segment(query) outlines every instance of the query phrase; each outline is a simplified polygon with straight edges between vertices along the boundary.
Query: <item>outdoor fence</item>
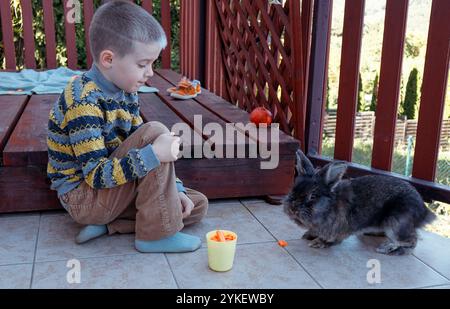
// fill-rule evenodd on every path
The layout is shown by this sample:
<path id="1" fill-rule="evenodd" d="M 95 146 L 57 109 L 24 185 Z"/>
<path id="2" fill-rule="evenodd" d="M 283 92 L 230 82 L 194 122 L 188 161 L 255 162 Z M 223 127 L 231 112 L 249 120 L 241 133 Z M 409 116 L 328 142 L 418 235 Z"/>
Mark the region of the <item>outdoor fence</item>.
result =
<path id="1" fill-rule="evenodd" d="M 355 130 L 354 139 L 361 139 L 367 141 L 373 139 L 376 118 L 375 113 L 376 112 L 369 111 L 365 112 L 357 112 L 355 119 Z M 398 118 L 396 121 L 395 136 L 394 145 L 396 147 L 408 144 L 408 137 L 416 138 L 418 121 L 415 119 L 402 119 Z M 324 122 L 323 133 L 325 138 L 335 138 L 336 134 L 336 111 L 327 111 L 324 118 Z M 439 146 L 442 151 L 448 151 L 450 147 L 450 119 L 444 119 L 442 123 L 442 127 Z"/>

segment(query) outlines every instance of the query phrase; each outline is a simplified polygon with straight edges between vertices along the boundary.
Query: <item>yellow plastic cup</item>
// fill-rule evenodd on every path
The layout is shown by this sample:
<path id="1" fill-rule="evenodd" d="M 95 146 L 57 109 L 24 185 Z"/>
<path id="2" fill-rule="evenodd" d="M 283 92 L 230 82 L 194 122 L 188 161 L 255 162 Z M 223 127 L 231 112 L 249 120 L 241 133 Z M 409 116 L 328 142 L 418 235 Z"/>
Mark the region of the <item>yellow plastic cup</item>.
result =
<path id="1" fill-rule="evenodd" d="M 210 239 L 215 235 L 217 230 L 213 230 L 206 234 L 208 256 L 208 263 L 210 268 L 215 271 L 222 272 L 228 271 L 232 268 L 236 249 L 237 238 L 237 234 L 231 231 L 225 230 L 220 230 L 225 234 L 223 235 L 231 234 L 234 236 L 234 240 L 222 242 L 215 241 Z"/>

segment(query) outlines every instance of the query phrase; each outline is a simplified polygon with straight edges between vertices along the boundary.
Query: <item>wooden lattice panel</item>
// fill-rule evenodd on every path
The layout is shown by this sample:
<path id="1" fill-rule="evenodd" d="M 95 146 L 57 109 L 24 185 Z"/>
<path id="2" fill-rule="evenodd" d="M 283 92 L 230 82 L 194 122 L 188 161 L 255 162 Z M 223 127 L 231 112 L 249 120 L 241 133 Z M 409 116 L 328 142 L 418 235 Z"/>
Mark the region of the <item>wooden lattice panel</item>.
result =
<path id="1" fill-rule="evenodd" d="M 243 109 L 249 111 L 258 106 L 263 106 L 271 110 L 274 116 L 274 122 L 280 123 L 280 128 L 287 133 L 297 135 L 294 131 L 299 129 L 299 124 L 304 122 L 304 80 L 303 76 L 304 72 L 302 54 L 300 8 L 299 1 L 280 1 L 281 4 L 271 4 L 266 0 L 215 0 L 217 12 L 217 19 L 222 46 L 222 54 L 227 80 L 227 86 L 231 101 Z"/>

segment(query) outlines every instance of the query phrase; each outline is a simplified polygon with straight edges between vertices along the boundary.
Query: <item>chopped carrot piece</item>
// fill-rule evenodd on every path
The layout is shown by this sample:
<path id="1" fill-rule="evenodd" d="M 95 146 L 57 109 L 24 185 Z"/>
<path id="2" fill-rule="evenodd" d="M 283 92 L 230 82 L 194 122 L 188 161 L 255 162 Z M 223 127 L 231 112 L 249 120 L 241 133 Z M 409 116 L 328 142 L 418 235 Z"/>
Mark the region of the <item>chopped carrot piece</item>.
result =
<path id="1" fill-rule="evenodd" d="M 289 244 L 284 240 L 278 240 L 278 242 L 279 246 L 284 247 L 285 247 Z"/>
<path id="2" fill-rule="evenodd" d="M 222 231 L 221 230 L 217 230 L 216 233 L 216 235 L 219 240 L 219 242 L 225 242 L 226 240 L 224 235 Z"/>
<path id="3" fill-rule="evenodd" d="M 220 230 L 216 230 L 216 232 L 210 239 L 213 241 L 221 242 L 232 241 L 236 239 L 236 237 L 232 234 L 226 233 L 228 234 L 222 233 L 224 232 Z"/>

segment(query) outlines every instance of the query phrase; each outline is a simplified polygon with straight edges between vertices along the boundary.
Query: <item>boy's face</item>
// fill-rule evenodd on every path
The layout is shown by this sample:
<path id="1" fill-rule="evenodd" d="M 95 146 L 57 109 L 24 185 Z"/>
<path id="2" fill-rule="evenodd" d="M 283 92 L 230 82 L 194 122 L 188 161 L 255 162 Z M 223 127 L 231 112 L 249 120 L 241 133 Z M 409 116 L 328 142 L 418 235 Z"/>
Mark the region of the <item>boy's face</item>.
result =
<path id="1" fill-rule="evenodd" d="M 136 92 L 153 74 L 153 63 L 159 56 L 161 49 L 158 44 L 147 44 L 139 42 L 134 42 L 133 52 L 128 54 L 121 58 L 119 57 L 112 57 L 112 61 L 111 66 L 108 71 L 108 77 L 115 85 L 126 92 L 131 93 Z"/>

